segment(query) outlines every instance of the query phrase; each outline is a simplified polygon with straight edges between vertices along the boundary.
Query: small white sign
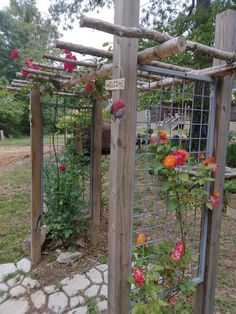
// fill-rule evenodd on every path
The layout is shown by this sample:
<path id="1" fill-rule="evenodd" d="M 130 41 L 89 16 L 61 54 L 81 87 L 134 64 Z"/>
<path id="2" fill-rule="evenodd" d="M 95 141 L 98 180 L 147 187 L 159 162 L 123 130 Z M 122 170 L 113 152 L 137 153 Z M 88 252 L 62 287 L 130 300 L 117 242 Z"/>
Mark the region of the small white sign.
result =
<path id="1" fill-rule="evenodd" d="M 106 80 L 105 83 L 105 89 L 108 90 L 123 90 L 125 87 L 125 78 L 119 78 L 121 79 Z"/>

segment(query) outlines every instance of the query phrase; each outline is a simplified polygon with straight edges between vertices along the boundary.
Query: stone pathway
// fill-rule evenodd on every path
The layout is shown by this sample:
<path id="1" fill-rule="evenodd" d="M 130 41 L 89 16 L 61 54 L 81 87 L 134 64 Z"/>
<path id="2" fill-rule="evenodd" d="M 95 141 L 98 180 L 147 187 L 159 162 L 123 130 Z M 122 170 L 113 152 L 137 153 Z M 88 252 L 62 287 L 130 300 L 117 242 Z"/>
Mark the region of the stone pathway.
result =
<path id="1" fill-rule="evenodd" d="M 58 284 L 43 287 L 37 280 L 30 278 L 29 273 L 31 269 L 31 262 L 24 258 L 16 264 L 10 263 L 4 264 L 0 264 L 0 314 L 60 314 L 64 313 L 69 314 L 84 314 L 89 313 L 87 308 L 88 300 L 95 302 L 98 312 L 101 313 L 107 309 L 107 295 L 108 273 L 108 268 L 106 264 L 101 264 L 92 268 L 83 275 L 77 274 L 72 277 L 68 277 L 64 279 Z"/>

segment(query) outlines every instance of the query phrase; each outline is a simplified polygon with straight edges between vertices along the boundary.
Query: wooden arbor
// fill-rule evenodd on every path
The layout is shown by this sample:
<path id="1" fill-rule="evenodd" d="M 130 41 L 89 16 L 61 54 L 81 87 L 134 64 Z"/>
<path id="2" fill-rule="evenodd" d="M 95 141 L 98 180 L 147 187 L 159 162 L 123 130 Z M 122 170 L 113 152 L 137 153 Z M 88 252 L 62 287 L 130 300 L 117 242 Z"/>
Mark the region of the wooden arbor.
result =
<path id="1" fill-rule="evenodd" d="M 114 100 L 121 98 L 126 102 L 127 108 L 124 118 L 112 121 L 110 180 L 110 203 L 109 236 L 109 314 L 124 314 L 129 312 L 129 286 L 127 278 L 131 268 L 131 227 L 133 174 L 132 167 L 134 160 L 136 101 L 136 76 L 145 77 L 144 73 L 136 71 L 137 63 L 149 63 L 167 68 L 174 67 L 184 73 L 201 74 L 219 78 L 217 93 L 217 104 L 214 151 L 219 168 L 214 186 L 222 195 L 224 177 L 225 159 L 232 85 L 232 75 L 236 70 L 236 63 L 227 64 L 215 61 L 212 68 L 198 70 L 198 71 L 161 63 L 158 59 L 172 55 L 185 49 L 192 51 L 200 51 L 209 54 L 219 60 L 236 61 L 236 44 L 234 35 L 236 30 L 236 12 L 228 10 L 218 15 L 217 20 L 215 43 L 215 48 L 187 41 L 182 37 L 174 39 L 167 35 L 157 32 L 138 28 L 138 1 L 132 0 L 128 3 L 123 0 L 116 2 L 115 15 L 115 25 L 111 25 L 105 22 L 83 18 L 81 22 L 83 26 L 88 26 L 108 31 L 116 35 L 114 39 L 114 53 L 62 42 L 57 43 L 58 48 L 80 52 L 102 57 L 113 60 L 113 64 L 104 64 L 100 69 L 96 69 L 73 78 L 57 77 L 64 80 L 59 82 L 61 90 L 75 85 L 81 82 L 89 81 L 98 77 L 108 76 L 113 72 L 113 78 L 117 79 L 123 76 L 127 79 L 124 91 L 114 91 L 112 96 Z M 206 266 L 203 283 L 199 285 L 196 306 L 196 313 L 213 313 L 214 296 L 221 216 L 222 202 L 220 207 L 209 215 Z M 39 198 L 40 190 L 33 192 L 32 213 L 32 241 L 38 241 Z M 138 85 L 139 90 L 157 89 L 161 86 L 168 86 L 174 82 L 170 79 L 159 81 L 158 75 L 152 77 L 151 85 L 144 82 Z M 140 53 L 137 52 L 137 41 L 139 37 L 153 39 L 159 42 L 157 46 Z M 38 100 L 39 94 L 35 90 L 31 95 L 32 109 L 38 110 L 39 104 Z M 48 72 L 30 70 L 32 76 L 48 78 Z M 33 166 L 39 166 L 39 160 L 35 159 L 33 150 L 32 155 Z M 32 118 L 32 140 L 36 124 Z M 32 179 L 40 180 L 38 171 Z M 52 60 L 59 60 L 47 54 L 46 58 Z M 37 245 L 32 248 L 32 252 L 39 249 Z M 39 255 L 32 256 L 36 262 Z M 48 64 L 41 67 L 49 68 Z M 91 68 L 91 63 L 86 65 Z"/>

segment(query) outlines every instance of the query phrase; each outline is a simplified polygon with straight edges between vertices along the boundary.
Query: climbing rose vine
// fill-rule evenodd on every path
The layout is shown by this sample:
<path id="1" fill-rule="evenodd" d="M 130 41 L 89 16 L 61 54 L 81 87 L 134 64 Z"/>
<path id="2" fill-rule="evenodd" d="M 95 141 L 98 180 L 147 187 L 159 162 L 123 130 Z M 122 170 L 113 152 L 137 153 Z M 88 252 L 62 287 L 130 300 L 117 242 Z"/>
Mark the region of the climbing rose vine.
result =
<path id="1" fill-rule="evenodd" d="M 196 256 L 192 248 L 192 228 L 191 213 L 207 208 L 213 210 L 220 205 L 220 194 L 217 190 L 212 193 L 205 187 L 215 180 L 212 175 L 217 171 L 218 167 L 213 156 L 209 156 L 206 158 L 204 154 L 200 155 L 198 160 L 193 159 L 186 150 L 181 147 L 172 147 L 168 141 L 168 135 L 163 131 L 159 131 L 156 136 L 150 139 L 148 149 L 152 158 L 149 175 L 158 175 L 158 180 L 161 180 L 160 190 L 158 192 L 162 199 L 166 199 L 166 207 L 169 215 L 173 221 L 177 224 L 175 228 L 176 239 L 163 241 L 163 242 L 152 239 L 152 228 L 141 229 L 135 236 L 134 261 L 132 273 L 128 281 L 137 287 L 131 293 L 131 300 L 135 301 L 135 305 L 132 309 L 132 314 L 166 313 L 170 314 L 179 313 L 193 313 L 192 304 L 192 297 L 195 291 L 194 283 L 190 279 L 190 270 L 193 264 L 198 261 L 198 256 Z M 155 253 L 156 257 L 155 260 L 149 258 Z M 159 218 L 153 216 L 150 223 Z M 148 207 L 146 213 L 148 217 Z"/>

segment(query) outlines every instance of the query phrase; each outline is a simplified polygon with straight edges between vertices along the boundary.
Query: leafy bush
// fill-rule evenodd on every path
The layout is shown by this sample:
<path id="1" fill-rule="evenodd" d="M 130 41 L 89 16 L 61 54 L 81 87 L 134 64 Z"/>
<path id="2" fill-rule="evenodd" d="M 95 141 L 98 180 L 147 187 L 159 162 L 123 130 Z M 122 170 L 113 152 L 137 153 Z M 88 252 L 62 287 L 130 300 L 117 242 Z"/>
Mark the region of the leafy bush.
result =
<path id="1" fill-rule="evenodd" d="M 45 164 L 44 169 L 44 184 L 45 202 L 47 207 L 47 211 L 44 217 L 45 223 L 49 229 L 51 238 L 56 240 L 61 239 L 66 246 L 74 246 L 76 233 L 86 228 L 86 217 L 84 193 L 85 191 L 85 180 L 87 176 L 87 168 L 86 166 L 88 161 L 85 152 L 80 150 L 75 150 L 71 144 L 68 144 L 66 151 L 62 156 L 57 156 L 54 158 L 49 158 Z"/>

